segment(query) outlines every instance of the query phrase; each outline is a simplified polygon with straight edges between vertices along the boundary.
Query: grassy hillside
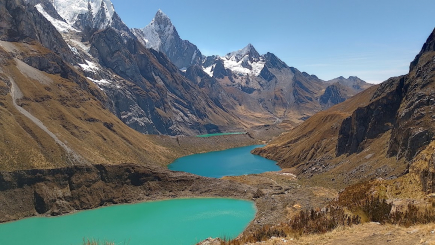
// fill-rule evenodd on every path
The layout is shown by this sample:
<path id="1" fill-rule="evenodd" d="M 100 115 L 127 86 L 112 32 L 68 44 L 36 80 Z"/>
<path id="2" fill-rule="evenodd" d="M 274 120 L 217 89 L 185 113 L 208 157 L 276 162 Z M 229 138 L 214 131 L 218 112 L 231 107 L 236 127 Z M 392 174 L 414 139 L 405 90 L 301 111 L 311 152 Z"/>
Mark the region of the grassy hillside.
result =
<path id="1" fill-rule="evenodd" d="M 214 144 L 211 139 L 182 138 L 144 135 L 128 127 L 104 107 L 105 96 L 96 85 L 86 79 L 72 67 L 65 63 L 49 50 L 36 43 L 28 44 L 22 43 L 0 42 L 0 56 L 2 61 L 0 65 L 0 132 L 0 170 L 11 170 L 37 168 L 53 168 L 76 164 L 95 164 L 99 163 L 116 164 L 123 163 L 154 164 L 165 165 L 182 155 L 243 145 L 259 143 L 247 135 L 237 136 L 235 140 L 230 140 L 226 137 L 221 137 L 222 144 Z M 46 132 L 41 127 L 18 110 L 21 108 L 38 119 L 43 125 L 74 153 L 69 153 Z M 43 69 L 45 64 L 53 65 L 59 69 L 43 71 L 36 68 Z M 16 85 L 15 98 L 16 106 L 14 106 L 11 90 L 14 84 Z M 24 62 L 31 64 L 35 67 L 30 66 Z"/>

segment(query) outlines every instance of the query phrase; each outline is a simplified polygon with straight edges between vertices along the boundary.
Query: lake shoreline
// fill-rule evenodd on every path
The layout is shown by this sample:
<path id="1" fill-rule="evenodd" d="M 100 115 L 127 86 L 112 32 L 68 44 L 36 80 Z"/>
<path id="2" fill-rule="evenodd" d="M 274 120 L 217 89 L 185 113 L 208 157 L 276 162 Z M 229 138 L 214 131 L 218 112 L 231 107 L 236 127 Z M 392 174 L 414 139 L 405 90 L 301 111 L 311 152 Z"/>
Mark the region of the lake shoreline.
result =
<path id="1" fill-rule="evenodd" d="M 173 171 L 182 171 L 195 174 L 200 176 L 216 178 L 221 178 L 227 176 L 237 176 L 253 174 L 257 174 L 270 171 L 277 171 L 281 170 L 276 161 L 270 160 L 251 153 L 252 150 L 260 147 L 264 147 L 265 145 L 256 145 L 252 145 L 227 149 L 220 151 L 214 151 L 186 156 L 177 159 L 167 167 Z"/>
<path id="2" fill-rule="evenodd" d="M 244 232 L 250 232 L 262 226 L 282 222 L 286 220 L 288 208 L 299 202 L 305 208 L 313 207 L 325 202 L 326 198 L 315 195 L 310 190 L 295 184 L 288 185 L 275 178 L 289 177 L 278 172 L 258 174 L 236 177 L 225 177 L 221 179 L 208 178 L 182 172 L 174 172 L 167 169 L 168 162 L 162 162 L 161 165 L 150 163 L 139 164 L 125 163 L 117 165 L 100 165 L 75 166 L 52 169 L 40 169 L 9 171 L 0 171 L 0 223 L 17 220 L 28 217 L 41 216 L 55 216 L 73 213 L 79 211 L 120 204 L 131 204 L 150 201 L 171 200 L 175 198 L 229 198 L 254 201 L 257 212 L 255 218 L 247 227 Z M 263 132 L 240 135 L 228 135 L 209 138 L 155 136 L 154 140 L 176 148 L 178 157 L 215 150 L 221 150 L 266 142 L 272 134 Z M 248 178 L 254 181 L 243 181 Z"/>
<path id="3" fill-rule="evenodd" d="M 288 209 L 297 204 L 305 208 L 315 207 L 327 202 L 330 196 L 319 196 L 316 189 L 302 187 L 295 181 L 293 176 L 280 174 L 281 172 L 269 172 L 245 176 L 227 177 L 220 179 L 203 177 L 183 172 L 173 172 L 162 166 L 157 166 L 130 164 L 122 164 L 118 165 L 104 165 L 78 166 L 55 169 L 46 169 L 5 172 L 0 172 L 0 223 L 12 221 L 35 216 L 57 216 L 95 208 L 119 204 L 131 204 L 149 201 L 156 201 L 180 198 L 229 198 L 254 201 L 257 211 L 254 219 L 246 228 L 244 232 L 250 232 L 264 225 L 283 222 L 287 219 Z"/>

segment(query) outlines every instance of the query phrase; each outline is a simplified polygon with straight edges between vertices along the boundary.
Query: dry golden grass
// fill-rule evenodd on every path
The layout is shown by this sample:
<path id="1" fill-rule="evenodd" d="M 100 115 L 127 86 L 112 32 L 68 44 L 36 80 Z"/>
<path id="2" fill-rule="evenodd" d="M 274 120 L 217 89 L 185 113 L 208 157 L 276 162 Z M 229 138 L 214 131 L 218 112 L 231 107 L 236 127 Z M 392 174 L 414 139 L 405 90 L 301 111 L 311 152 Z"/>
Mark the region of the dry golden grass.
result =
<path id="1" fill-rule="evenodd" d="M 1 77 L 0 82 L 0 132 L 0 170 L 7 170 L 42 168 L 54 168 L 76 163 L 68 160 L 68 156 L 60 146 L 44 131 L 14 108 L 9 91 L 10 87 L 9 78 L 13 79 L 23 94 L 22 98 L 16 103 L 37 118 L 53 133 L 72 150 L 82 157 L 82 163 L 101 163 L 116 164 L 128 162 L 137 163 L 167 164 L 184 153 L 177 149 L 161 146 L 155 137 L 144 135 L 128 127 L 102 105 L 91 93 L 98 94 L 100 90 L 95 85 L 79 75 L 80 82 L 39 71 L 15 60 L 0 46 L 0 54 L 3 58 L 0 70 Z M 8 43 L 7 46 L 21 56 L 42 56 L 50 52 L 37 44 Z"/>
<path id="2" fill-rule="evenodd" d="M 419 244 L 424 244 L 431 245 L 435 244 L 435 225 L 431 224 L 411 226 L 407 228 L 405 227 L 393 225 L 380 225 L 376 223 L 368 223 L 349 227 L 340 227 L 330 232 L 323 234 L 310 235 L 299 237 L 295 237 L 273 238 L 264 242 L 250 243 L 246 243 L 248 244 L 279 245 L 289 244 L 300 245 L 315 245 L 319 244 L 324 245 L 345 245 L 354 244 L 356 245 L 377 244 L 414 245 Z"/>
<path id="3" fill-rule="evenodd" d="M 61 78 L 56 75 L 42 74 L 54 82 L 46 85 L 25 76 L 12 64 L 2 69 L 15 81 L 22 92 L 24 97 L 16 102 L 22 107 L 43 122 L 46 127 L 78 154 L 91 163 L 153 162 L 163 161 L 160 156 L 171 156 L 170 151 L 154 144 L 145 136 L 129 128 L 103 107 L 101 103 L 93 98 L 90 93 L 80 88 L 75 82 Z M 18 162 L 32 162 L 28 167 L 40 167 L 49 166 L 38 154 L 40 147 L 48 151 L 60 149 L 50 137 L 18 112 L 11 105 L 11 97 L 7 95 L 7 111 L 2 111 L 10 117 L 3 131 L 11 133 L 6 141 L 19 142 L 24 138 L 23 134 L 31 138 L 28 143 L 34 142 L 33 146 L 27 146 L 24 142 L 20 144 L 25 150 L 17 150 L 19 155 L 29 154 L 28 158 L 34 161 L 21 161 L 18 156 L 12 157 Z M 58 157 L 51 160 L 52 165 L 58 166 L 63 163 L 63 154 L 57 153 Z M 26 131 L 19 134 L 9 128 L 10 126 Z M 45 158 L 49 157 L 53 153 L 45 153 Z M 88 84 L 91 88 L 96 89 L 94 84 Z M 2 117 L 4 121 L 9 117 Z"/>

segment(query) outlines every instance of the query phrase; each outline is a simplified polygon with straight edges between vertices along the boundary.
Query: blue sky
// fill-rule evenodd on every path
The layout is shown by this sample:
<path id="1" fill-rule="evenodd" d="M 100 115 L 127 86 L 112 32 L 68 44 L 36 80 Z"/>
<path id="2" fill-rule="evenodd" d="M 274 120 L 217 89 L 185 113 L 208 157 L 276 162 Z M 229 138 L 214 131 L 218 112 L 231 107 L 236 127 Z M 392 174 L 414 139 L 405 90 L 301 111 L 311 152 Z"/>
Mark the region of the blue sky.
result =
<path id="1" fill-rule="evenodd" d="M 406 74 L 410 64 L 435 26 L 435 0 L 272 0 L 221 0 L 217 1 L 205 0 L 131 0 L 127 1 L 112 0 L 116 10 L 126 24 L 130 27 L 142 28 L 150 22 L 159 8 L 169 16 L 181 37 L 195 44 L 206 55 L 216 54 L 221 55 L 240 49 L 251 42 L 260 54 L 272 52 L 289 65 L 327 80 L 340 76 L 357 76 L 369 82 L 378 83 L 391 77 Z"/>

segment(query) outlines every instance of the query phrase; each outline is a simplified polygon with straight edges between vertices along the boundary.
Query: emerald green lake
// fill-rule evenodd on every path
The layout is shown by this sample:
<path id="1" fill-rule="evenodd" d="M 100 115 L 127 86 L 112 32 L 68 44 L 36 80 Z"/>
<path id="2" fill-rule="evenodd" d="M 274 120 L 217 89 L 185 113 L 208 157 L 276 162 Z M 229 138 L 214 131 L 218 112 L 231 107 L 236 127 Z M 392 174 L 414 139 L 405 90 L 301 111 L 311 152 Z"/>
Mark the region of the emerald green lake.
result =
<path id="1" fill-rule="evenodd" d="M 275 163 L 277 162 L 249 153 L 255 148 L 261 147 L 264 145 L 253 145 L 244 147 L 234 148 L 222 151 L 218 151 L 192 155 L 179 158 L 168 166 L 169 169 L 175 171 L 182 171 L 192 173 L 197 175 L 216 178 L 220 178 L 224 176 L 235 176 L 249 174 L 255 174 L 270 171 L 278 171 L 282 169 Z"/>
<path id="2" fill-rule="evenodd" d="M 254 217 L 256 210 L 253 202 L 241 200 L 218 198 L 178 199 L 134 204 L 118 205 L 80 212 L 69 215 L 54 217 L 35 217 L 7 223 L 0 225 L 0 244 L 17 245 L 29 244 L 36 245 L 82 245 L 84 239 L 114 242 L 121 245 L 168 244 L 194 244 L 209 237 L 229 237 L 234 238 L 240 234 Z"/>

